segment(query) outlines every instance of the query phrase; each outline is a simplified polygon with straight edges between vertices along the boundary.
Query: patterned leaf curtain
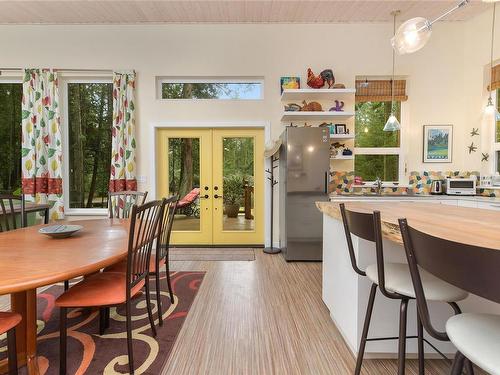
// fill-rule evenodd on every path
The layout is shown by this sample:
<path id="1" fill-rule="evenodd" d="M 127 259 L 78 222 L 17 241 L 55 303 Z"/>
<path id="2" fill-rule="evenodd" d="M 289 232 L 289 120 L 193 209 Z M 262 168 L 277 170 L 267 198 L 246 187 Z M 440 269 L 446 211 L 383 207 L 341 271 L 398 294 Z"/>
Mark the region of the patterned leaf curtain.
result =
<path id="1" fill-rule="evenodd" d="M 109 192 L 116 192 L 130 190 L 137 190 L 136 169 L 135 110 L 135 81 L 136 75 L 134 71 L 129 72 L 114 72 L 113 77 L 113 116 L 112 139 L 111 172 L 109 186 Z"/>
<path id="2" fill-rule="evenodd" d="M 27 201 L 34 201 L 38 203 L 47 203 L 51 204 L 50 219 L 55 220 L 64 218 L 64 208 L 62 182 L 62 140 L 59 107 L 59 97 L 57 73 L 49 69 L 25 69 L 23 83 L 22 114 L 22 189 Z"/>

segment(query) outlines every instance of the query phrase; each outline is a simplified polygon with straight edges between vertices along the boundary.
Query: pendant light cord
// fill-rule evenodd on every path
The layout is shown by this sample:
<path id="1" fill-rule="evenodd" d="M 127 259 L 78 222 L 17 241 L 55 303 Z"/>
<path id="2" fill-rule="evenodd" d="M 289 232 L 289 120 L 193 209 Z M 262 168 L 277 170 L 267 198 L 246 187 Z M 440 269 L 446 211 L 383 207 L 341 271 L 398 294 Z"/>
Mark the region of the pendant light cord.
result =
<path id="1" fill-rule="evenodd" d="M 391 115 L 393 115 L 394 109 L 394 88 L 395 84 L 394 80 L 395 76 L 395 51 L 393 47 L 392 49 L 392 69 L 391 90 Z M 398 11 L 394 11 L 393 14 L 393 36 L 395 36 L 396 32 L 396 17 L 398 13 Z"/>
<path id="2" fill-rule="evenodd" d="M 495 27 L 496 9 L 496 3 L 497 2 L 493 3 L 493 14 L 492 21 L 491 36 L 491 40 L 490 61 L 490 78 L 489 95 L 490 100 L 492 96 L 491 91 L 492 93 L 493 71 L 493 62 L 494 42 Z"/>

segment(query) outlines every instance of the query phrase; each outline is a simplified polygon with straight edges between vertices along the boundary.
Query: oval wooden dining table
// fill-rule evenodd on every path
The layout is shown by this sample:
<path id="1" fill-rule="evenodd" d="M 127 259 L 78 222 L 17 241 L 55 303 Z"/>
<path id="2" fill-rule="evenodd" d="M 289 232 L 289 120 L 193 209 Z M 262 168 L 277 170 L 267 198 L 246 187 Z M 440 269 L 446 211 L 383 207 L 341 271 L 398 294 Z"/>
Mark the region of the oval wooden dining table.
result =
<path id="1" fill-rule="evenodd" d="M 36 341 L 37 331 L 36 288 L 47 286 L 80 276 L 90 274 L 98 271 L 125 258 L 127 254 L 129 219 L 98 219 L 94 220 L 73 221 L 70 223 L 82 225 L 83 229 L 72 236 L 64 239 L 54 239 L 37 232 L 44 224 L 0 233 L 0 295 L 11 294 L 11 310 L 22 314 L 23 320 L 16 329 L 17 339 L 18 367 L 26 364 L 30 375 L 39 373 L 36 357 L 37 353 Z M 0 363 L 0 374 L 7 371 L 7 363 Z"/>

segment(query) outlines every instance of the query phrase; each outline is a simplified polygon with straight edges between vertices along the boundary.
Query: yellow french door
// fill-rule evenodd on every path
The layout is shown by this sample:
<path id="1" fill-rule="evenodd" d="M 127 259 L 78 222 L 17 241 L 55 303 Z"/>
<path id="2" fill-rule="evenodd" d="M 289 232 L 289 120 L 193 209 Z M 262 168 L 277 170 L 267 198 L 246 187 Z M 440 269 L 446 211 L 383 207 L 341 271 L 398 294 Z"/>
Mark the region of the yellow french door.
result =
<path id="1" fill-rule="evenodd" d="M 263 245 L 264 230 L 263 213 L 264 184 L 263 129 L 162 129 L 157 131 L 157 197 L 165 197 L 178 194 L 180 201 L 174 223 L 171 240 L 173 244 L 184 245 Z"/>

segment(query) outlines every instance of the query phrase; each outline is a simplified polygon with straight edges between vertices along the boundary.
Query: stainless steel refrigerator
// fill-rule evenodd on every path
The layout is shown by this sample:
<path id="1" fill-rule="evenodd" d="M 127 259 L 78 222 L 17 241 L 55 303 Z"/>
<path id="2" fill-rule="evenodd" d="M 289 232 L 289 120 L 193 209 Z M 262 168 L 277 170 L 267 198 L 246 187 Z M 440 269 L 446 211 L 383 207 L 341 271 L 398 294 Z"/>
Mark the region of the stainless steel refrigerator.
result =
<path id="1" fill-rule="evenodd" d="M 328 128 L 287 127 L 281 136 L 282 143 L 279 156 L 279 208 L 280 246 L 286 261 L 322 261 L 322 215 L 314 204 L 318 201 L 328 201 L 329 197 L 328 191 L 330 154 L 330 141 Z"/>

